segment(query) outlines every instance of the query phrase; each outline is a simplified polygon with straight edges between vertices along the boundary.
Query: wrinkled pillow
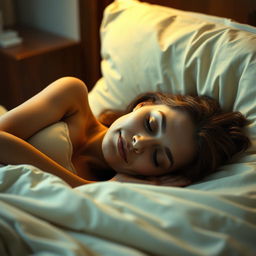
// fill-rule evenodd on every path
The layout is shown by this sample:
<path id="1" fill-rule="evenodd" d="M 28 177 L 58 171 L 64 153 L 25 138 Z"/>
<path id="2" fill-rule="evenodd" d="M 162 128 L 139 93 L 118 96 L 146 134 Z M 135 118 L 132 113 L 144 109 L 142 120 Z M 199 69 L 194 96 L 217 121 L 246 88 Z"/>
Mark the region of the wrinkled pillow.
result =
<path id="1" fill-rule="evenodd" d="M 211 96 L 219 101 L 224 110 L 231 110 L 240 111 L 253 123 L 247 128 L 252 140 L 256 135 L 256 126 L 254 121 L 256 114 L 256 28 L 233 22 L 227 19 L 169 8 L 140 2 L 136 0 L 117 0 L 106 8 L 101 28 L 101 52 L 102 58 L 101 67 L 103 76 L 97 83 L 89 95 L 89 101 L 93 111 L 96 116 L 106 109 L 116 109 L 121 110 L 125 108 L 131 100 L 139 94 L 148 91 L 157 91 L 170 92 L 176 94 L 195 94 Z"/>

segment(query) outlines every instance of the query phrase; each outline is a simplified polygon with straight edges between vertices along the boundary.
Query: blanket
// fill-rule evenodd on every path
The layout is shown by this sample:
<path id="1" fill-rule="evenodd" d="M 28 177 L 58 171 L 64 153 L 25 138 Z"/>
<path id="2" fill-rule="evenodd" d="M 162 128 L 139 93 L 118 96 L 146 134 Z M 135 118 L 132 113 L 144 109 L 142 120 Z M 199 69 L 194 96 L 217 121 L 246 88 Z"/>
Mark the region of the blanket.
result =
<path id="1" fill-rule="evenodd" d="M 41 255 L 97 255 L 126 256 L 160 255 L 256 255 L 256 191 L 255 187 L 256 173 L 251 165 L 234 164 L 233 171 L 228 173 L 224 171 L 205 181 L 185 188 L 169 187 L 127 183 L 111 182 L 102 182 L 78 187 L 73 189 L 59 178 L 29 165 L 9 165 L 0 167 L 0 255 Z"/>

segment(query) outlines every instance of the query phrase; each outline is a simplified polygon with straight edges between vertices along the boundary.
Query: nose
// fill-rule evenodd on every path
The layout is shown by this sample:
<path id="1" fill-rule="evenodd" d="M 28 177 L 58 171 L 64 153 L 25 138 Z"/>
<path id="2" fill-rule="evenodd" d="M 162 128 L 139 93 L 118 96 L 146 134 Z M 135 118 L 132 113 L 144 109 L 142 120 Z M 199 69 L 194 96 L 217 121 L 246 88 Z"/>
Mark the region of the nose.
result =
<path id="1" fill-rule="evenodd" d="M 150 136 L 134 135 L 132 138 L 132 143 L 133 149 L 135 153 L 139 154 L 144 152 L 146 148 L 153 144 L 156 144 L 156 138 Z"/>

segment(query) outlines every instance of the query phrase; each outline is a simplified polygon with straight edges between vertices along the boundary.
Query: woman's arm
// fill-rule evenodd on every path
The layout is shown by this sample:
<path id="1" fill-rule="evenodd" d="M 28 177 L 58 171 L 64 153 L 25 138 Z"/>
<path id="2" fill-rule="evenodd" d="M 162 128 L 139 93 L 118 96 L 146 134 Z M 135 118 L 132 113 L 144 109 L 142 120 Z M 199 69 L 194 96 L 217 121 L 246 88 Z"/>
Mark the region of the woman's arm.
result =
<path id="1" fill-rule="evenodd" d="M 75 187 L 80 185 L 93 183 L 94 182 L 85 180 L 74 174 L 60 165 L 25 141 L 9 133 L 0 130 L 0 163 L 7 164 L 30 164 L 39 168 L 40 169 L 53 174 L 61 178 L 68 183 L 71 187 Z"/>
<path id="2" fill-rule="evenodd" d="M 87 89 L 84 83 L 78 79 L 70 77 L 66 77 L 57 80 L 33 97 L 17 107 L 9 111 L 0 117 L 0 130 L 8 132 L 22 139 L 26 140 L 40 130 L 65 118 L 83 116 L 88 109 Z"/>
<path id="3" fill-rule="evenodd" d="M 84 129 L 84 124 L 91 113 L 88 103 L 87 93 L 87 89 L 83 82 L 75 78 L 67 77 L 56 81 L 47 87 L 42 91 L 21 105 L 9 111 L 0 118 L 0 163 L 5 164 L 31 164 L 39 168 L 44 171 L 54 174 L 62 178 L 73 187 L 78 185 L 92 183 L 75 175 L 42 153 L 26 142 L 27 139 L 45 127 L 61 120 L 64 120 L 73 127 L 76 127 L 70 135 L 73 145 L 80 142 L 78 134 Z"/>
<path id="4" fill-rule="evenodd" d="M 190 185 L 191 185 L 191 181 L 190 181 L 186 178 L 181 176 L 177 176 L 169 174 L 167 174 L 159 176 L 155 176 L 141 177 L 129 175 L 127 174 L 117 173 L 110 181 L 124 182 L 135 183 L 153 185 L 163 186 L 180 187 L 184 187 Z"/>

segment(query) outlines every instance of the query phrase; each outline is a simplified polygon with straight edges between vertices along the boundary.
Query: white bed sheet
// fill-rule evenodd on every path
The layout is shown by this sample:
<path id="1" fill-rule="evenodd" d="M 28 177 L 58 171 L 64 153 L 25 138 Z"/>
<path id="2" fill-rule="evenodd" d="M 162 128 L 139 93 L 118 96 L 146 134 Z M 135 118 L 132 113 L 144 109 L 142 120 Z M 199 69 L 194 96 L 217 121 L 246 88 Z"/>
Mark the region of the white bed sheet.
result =
<path id="1" fill-rule="evenodd" d="M 128 255 L 231 255 L 256 255 L 256 192 L 255 187 L 256 173 L 253 167 L 242 165 L 243 171 L 239 170 L 240 164 L 235 165 L 232 172 L 226 177 L 226 171 L 221 172 L 213 179 L 185 188 L 178 188 L 162 187 L 128 183 L 104 182 L 81 186 L 73 190 L 59 178 L 28 165 L 8 166 L 1 166 L 0 172 L 0 255 L 105 255 L 117 256 Z"/>

